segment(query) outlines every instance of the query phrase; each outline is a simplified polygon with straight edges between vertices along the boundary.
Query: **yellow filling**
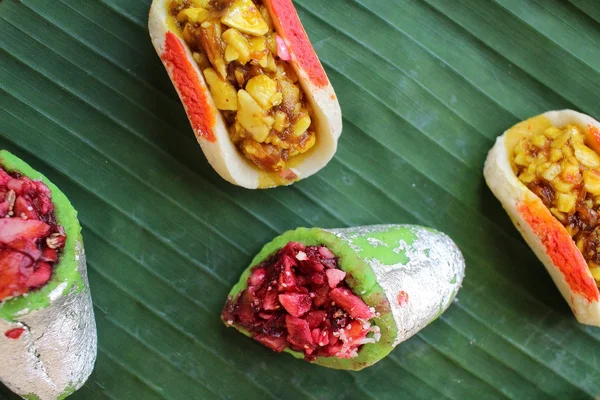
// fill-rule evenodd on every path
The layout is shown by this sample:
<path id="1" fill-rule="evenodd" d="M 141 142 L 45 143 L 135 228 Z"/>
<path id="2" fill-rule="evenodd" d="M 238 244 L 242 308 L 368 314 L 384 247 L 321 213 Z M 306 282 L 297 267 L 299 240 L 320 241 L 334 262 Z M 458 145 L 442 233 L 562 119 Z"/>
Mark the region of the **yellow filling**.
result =
<path id="1" fill-rule="evenodd" d="M 541 199 L 555 217 L 562 223 L 573 238 L 588 264 L 595 280 L 600 287 L 600 156 L 585 144 L 585 135 L 579 127 L 574 125 L 568 125 L 563 128 L 549 127 L 521 138 L 516 144 L 513 150 L 512 161 L 518 178 Z"/>
<path id="2" fill-rule="evenodd" d="M 169 6 L 171 14 L 175 20 L 182 36 L 192 51 L 195 59 L 203 73 L 215 103 L 225 119 L 231 140 L 241 152 L 261 169 L 270 172 L 279 172 L 287 169 L 292 158 L 307 152 L 315 145 L 316 139 L 312 110 L 302 91 L 298 78 L 291 65 L 278 57 L 275 30 L 269 13 L 259 0 L 172 0 Z"/>

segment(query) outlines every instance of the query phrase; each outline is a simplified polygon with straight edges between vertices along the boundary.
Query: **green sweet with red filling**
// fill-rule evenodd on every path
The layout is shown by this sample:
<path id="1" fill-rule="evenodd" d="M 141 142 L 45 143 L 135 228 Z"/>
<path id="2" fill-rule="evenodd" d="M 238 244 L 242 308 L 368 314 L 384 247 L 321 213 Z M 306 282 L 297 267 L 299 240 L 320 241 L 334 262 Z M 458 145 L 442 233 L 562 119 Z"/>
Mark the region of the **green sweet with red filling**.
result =
<path id="1" fill-rule="evenodd" d="M 246 329 L 254 339 L 276 351 L 281 352 L 287 348 L 304 353 L 306 359 L 313 360 L 317 357 L 355 358 L 363 344 L 376 342 L 380 335 L 377 327 L 371 325 L 370 320 L 376 316 L 374 311 L 343 282 L 347 274 L 338 267 L 338 258 L 325 246 L 305 246 L 296 242 L 290 242 L 271 257 L 253 268 L 245 289 L 234 299 L 229 299 L 224 308 L 222 316 L 225 323 Z M 375 333 L 370 337 L 366 336 L 371 332 Z"/>
<path id="2" fill-rule="evenodd" d="M 51 279 L 54 267 L 57 263 L 61 252 L 65 244 L 66 236 L 64 229 L 57 224 L 50 190 L 43 182 L 30 179 L 17 173 L 9 173 L 0 166 L 0 302 L 15 297 L 20 296 L 45 285 Z"/>

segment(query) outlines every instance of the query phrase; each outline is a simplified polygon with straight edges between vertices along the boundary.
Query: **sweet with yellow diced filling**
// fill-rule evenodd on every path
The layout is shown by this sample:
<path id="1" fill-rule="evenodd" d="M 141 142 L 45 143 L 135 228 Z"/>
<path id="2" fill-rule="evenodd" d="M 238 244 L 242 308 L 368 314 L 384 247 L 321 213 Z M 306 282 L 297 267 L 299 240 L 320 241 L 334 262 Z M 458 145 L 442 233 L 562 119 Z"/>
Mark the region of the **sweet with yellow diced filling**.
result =
<path id="1" fill-rule="evenodd" d="M 150 31 L 153 42 L 167 69 L 179 94 L 202 147 L 214 168 L 227 180 L 245 187 L 270 187 L 293 182 L 315 173 L 327 163 L 334 153 L 341 130 L 341 114 L 335 94 L 313 50 L 290 0 L 154 0 L 150 14 Z M 257 168 L 255 173 L 230 152 L 230 145 L 243 160 Z M 231 145 L 222 142 L 225 135 Z"/>
<path id="2" fill-rule="evenodd" d="M 484 170 L 486 181 L 528 243 L 543 263 L 580 322 L 592 325 L 600 325 L 600 229 L 600 129 L 598 122 L 588 116 L 569 110 L 549 112 L 517 124 L 502 135 L 489 153 Z"/>

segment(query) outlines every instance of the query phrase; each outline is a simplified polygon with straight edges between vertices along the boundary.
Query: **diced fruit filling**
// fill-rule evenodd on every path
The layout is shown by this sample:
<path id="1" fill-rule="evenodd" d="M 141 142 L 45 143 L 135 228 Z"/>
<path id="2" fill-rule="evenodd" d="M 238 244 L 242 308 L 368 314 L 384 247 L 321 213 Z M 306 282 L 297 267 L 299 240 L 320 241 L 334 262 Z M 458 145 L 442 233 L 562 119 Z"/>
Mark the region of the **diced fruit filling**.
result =
<path id="1" fill-rule="evenodd" d="M 66 236 L 63 227 L 57 225 L 50 190 L 43 182 L 33 180 L 15 173 L 10 174 L 0 167 L 0 302 L 27 293 L 31 290 L 42 287 L 50 280 L 54 267 L 65 244 Z"/>
<path id="2" fill-rule="evenodd" d="M 291 57 L 284 41 L 276 32 L 268 11 L 260 0 L 171 0 L 170 11 L 205 78 L 216 106 L 221 111 L 227 125 L 231 139 L 240 151 L 260 168 L 270 172 L 279 172 L 285 179 L 294 179 L 295 175 L 288 167 L 288 160 L 313 148 L 316 140 L 312 118 L 312 110 L 304 95 L 296 74 L 289 62 Z"/>
<path id="3" fill-rule="evenodd" d="M 585 144 L 585 135 L 580 128 L 574 125 L 568 125 L 563 128 L 551 127 L 543 131 L 521 139 L 514 149 L 514 163 L 519 179 L 541 199 L 555 217 L 565 226 L 585 258 L 598 285 L 600 285 L 600 156 Z"/>
<path id="4" fill-rule="evenodd" d="M 374 309 L 370 307 L 348 287 L 344 281 L 346 273 L 338 268 L 338 260 L 328 248 L 321 246 L 307 246 L 294 242 L 290 242 L 273 256 L 252 269 L 247 288 L 234 299 L 229 299 L 223 310 L 223 318 L 227 324 L 242 327 L 249 331 L 254 339 L 276 351 L 280 352 L 287 348 L 304 353 L 306 358 L 311 360 L 318 356 L 326 357 L 351 358 L 356 357 L 362 345 L 378 341 L 381 335 L 379 328 L 371 324 L 371 319 L 377 316 Z"/>

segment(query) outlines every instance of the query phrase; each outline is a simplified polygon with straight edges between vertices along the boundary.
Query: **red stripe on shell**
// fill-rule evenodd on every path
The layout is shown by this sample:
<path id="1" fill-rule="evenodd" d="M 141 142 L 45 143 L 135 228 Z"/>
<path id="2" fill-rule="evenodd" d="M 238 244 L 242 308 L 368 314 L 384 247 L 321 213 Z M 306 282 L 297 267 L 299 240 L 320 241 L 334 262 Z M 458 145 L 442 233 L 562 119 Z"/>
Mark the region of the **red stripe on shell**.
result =
<path id="1" fill-rule="evenodd" d="M 279 34 L 286 40 L 294 61 L 304 70 L 312 84 L 318 87 L 324 87 L 330 85 L 325 72 L 309 40 L 291 0 L 271 0 L 266 3 L 270 8 L 271 14 L 280 26 Z"/>
<path id="2" fill-rule="evenodd" d="M 592 149 L 598 153 L 599 151 L 600 153 L 600 130 L 592 124 L 588 124 L 587 128 L 587 143 Z"/>
<path id="3" fill-rule="evenodd" d="M 564 227 L 550 212 L 543 204 L 539 204 L 538 201 L 532 202 L 522 201 L 516 206 L 519 212 L 534 232 L 541 240 L 545 248 L 546 252 L 550 257 L 552 261 L 561 272 L 572 291 L 583 296 L 589 301 L 598 301 L 600 296 L 599 291 L 594 280 L 589 274 L 589 268 L 581 253 Z"/>
<path id="4" fill-rule="evenodd" d="M 173 84 L 177 88 L 195 133 L 197 137 L 204 139 L 210 142 L 215 142 L 216 140 L 213 130 L 215 122 L 215 112 L 208 99 L 209 95 L 201 84 L 197 73 L 188 59 L 184 46 L 179 38 L 173 32 L 167 32 L 165 39 L 164 50 L 161 58 L 171 72 Z"/>

